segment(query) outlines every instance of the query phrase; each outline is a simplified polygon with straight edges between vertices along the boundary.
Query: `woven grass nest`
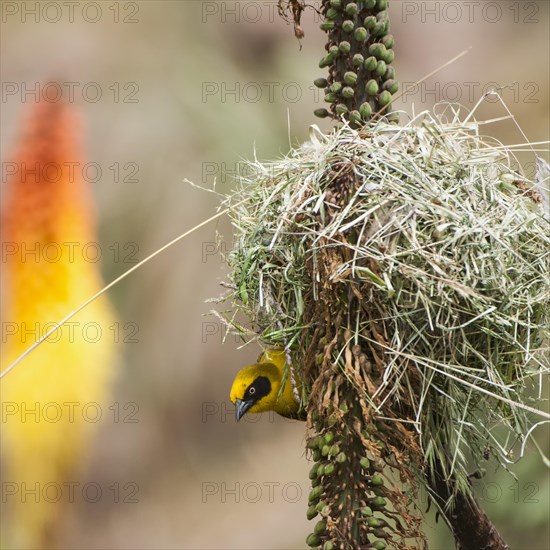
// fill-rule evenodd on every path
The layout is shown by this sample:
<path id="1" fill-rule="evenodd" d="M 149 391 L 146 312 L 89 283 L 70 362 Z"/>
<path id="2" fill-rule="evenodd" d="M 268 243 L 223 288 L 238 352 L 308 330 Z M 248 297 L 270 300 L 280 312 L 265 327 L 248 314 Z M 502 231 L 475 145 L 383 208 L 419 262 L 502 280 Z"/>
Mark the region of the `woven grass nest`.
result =
<path id="1" fill-rule="evenodd" d="M 245 314 L 255 328 L 249 335 L 267 344 L 285 347 L 292 375 L 302 382 L 302 406 L 308 414 L 308 441 L 319 474 L 332 462 L 338 467 L 330 481 L 326 475 L 315 485 L 309 502 L 320 512 L 324 525 L 309 543 L 313 546 L 336 540 L 361 540 L 367 547 L 382 548 L 387 544 L 404 549 L 406 538 L 422 538 L 417 520 L 406 511 L 419 482 L 426 482 L 435 465 L 444 479 L 453 479 L 456 491 L 470 491 L 469 475 L 492 456 L 505 465 L 517 459 L 517 451 L 537 422 L 544 421 L 538 385 L 548 372 L 549 278 L 550 226 L 537 185 L 515 170 L 514 151 L 480 134 L 480 125 L 449 104 L 439 116 L 427 111 L 401 127 L 381 120 L 356 131 L 346 124 L 326 135 L 312 126 L 310 140 L 275 162 L 250 162 L 228 200 L 237 243 L 229 258 L 233 311 L 227 322 L 235 328 L 236 314 Z M 381 525 L 370 521 L 354 522 L 353 518 L 377 509 L 383 512 Z M 350 514 L 349 533 L 336 532 L 335 514 Z M 386 464 L 399 476 L 374 484 Z M 375 498 L 386 497 L 389 503 L 375 505 Z M 354 529 L 364 529 L 359 539 Z M 390 522 L 398 514 L 402 521 Z"/>

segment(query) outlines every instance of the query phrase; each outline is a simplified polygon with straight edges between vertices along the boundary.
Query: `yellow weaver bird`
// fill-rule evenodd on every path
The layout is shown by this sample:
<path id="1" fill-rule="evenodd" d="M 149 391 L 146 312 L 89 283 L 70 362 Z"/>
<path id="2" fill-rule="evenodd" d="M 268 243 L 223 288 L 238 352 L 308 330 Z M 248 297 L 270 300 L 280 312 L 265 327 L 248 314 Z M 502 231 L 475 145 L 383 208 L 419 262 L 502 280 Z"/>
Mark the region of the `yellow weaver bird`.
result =
<path id="1" fill-rule="evenodd" d="M 286 356 L 284 351 L 276 348 L 270 348 L 260 355 L 257 363 L 245 367 L 238 372 L 231 388 L 230 398 L 236 407 L 236 420 L 239 421 L 246 412 L 257 413 L 273 410 L 283 417 L 297 419 L 305 419 L 300 410 L 300 403 L 301 385 L 296 381 L 292 368 L 287 368 L 287 375 L 285 379 Z"/>

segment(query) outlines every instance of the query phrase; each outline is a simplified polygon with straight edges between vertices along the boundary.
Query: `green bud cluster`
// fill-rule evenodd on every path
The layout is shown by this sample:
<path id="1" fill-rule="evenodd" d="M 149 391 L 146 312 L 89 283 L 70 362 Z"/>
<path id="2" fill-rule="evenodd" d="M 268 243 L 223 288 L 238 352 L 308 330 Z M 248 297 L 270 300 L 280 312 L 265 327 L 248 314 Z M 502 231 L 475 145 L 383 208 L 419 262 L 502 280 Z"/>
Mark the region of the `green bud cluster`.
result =
<path id="1" fill-rule="evenodd" d="M 339 530 L 332 530 L 331 526 L 338 525 L 340 521 L 355 522 L 355 528 L 359 535 L 355 542 L 366 548 L 386 548 L 388 541 L 396 532 L 391 505 L 393 492 L 391 484 L 386 482 L 383 472 L 383 463 L 379 457 L 367 456 L 367 452 L 362 442 L 363 438 L 375 441 L 376 426 L 370 424 L 366 425 L 359 436 L 355 430 L 348 427 L 346 419 L 353 425 L 355 419 L 359 417 L 356 402 L 340 402 L 337 413 L 332 415 L 328 411 L 326 417 L 317 413 L 312 418 L 315 435 L 308 440 L 307 447 L 311 452 L 314 461 L 309 474 L 312 486 L 308 501 L 307 518 L 316 522 L 306 540 L 307 545 L 314 548 L 331 549 L 341 548 L 343 541 Z M 337 418 L 330 429 L 331 418 Z M 340 417 L 340 412 L 344 412 L 344 419 Z M 350 112 L 350 121 L 354 113 Z"/>
<path id="2" fill-rule="evenodd" d="M 322 12 L 325 17 L 320 27 L 329 34 L 325 54 L 319 63 L 319 68 L 329 68 L 329 77 L 315 79 L 315 87 L 330 90 L 325 96 L 325 101 L 330 104 L 328 108 L 320 108 L 315 111 L 316 116 L 321 117 L 345 118 L 353 127 L 359 127 L 369 121 L 371 117 L 383 109 L 384 116 L 389 114 L 392 97 L 399 89 L 392 66 L 395 56 L 393 49 L 395 41 L 391 34 L 387 0 L 323 0 Z M 334 89 L 333 84 L 341 85 Z"/>
<path id="3" fill-rule="evenodd" d="M 313 528 L 313 532 L 309 534 L 306 540 L 307 545 L 314 548 L 333 549 L 337 547 L 327 530 L 327 519 L 330 515 L 330 509 L 326 501 L 325 496 L 337 482 L 337 476 L 346 474 L 341 466 L 347 458 L 341 447 L 345 442 L 335 431 L 329 430 L 307 441 L 307 447 L 313 451 L 314 463 L 309 473 L 309 477 L 312 483 L 312 489 L 309 495 L 309 507 L 307 511 L 307 517 L 310 521 L 316 517 L 317 521 Z M 316 421 L 318 429 L 321 425 Z"/>

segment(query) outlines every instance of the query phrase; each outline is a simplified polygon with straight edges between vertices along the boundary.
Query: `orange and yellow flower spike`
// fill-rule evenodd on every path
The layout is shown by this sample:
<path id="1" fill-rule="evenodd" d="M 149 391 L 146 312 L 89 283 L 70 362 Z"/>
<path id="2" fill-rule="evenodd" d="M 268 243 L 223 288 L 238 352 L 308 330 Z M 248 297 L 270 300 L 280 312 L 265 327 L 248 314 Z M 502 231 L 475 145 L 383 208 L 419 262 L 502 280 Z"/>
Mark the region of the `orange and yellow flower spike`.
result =
<path id="1" fill-rule="evenodd" d="M 99 250 L 92 199 L 82 172 L 84 166 L 80 149 L 81 128 L 72 107 L 66 104 L 42 102 L 34 106 L 14 161 L 5 164 L 6 181 L 1 222 L 2 236 L 2 368 L 11 363 L 60 320 L 103 286 L 97 256 Z M 8 508 L 9 516 L 3 520 L 2 547 L 50 547 L 55 539 L 60 521 L 69 501 L 68 483 L 77 481 L 89 450 L 90 438 L 98 423 L 97 412 L 103 414 L 116 359 L 113 335 L 109 328 L 114 322 L 113 311 L 104 297 L 95 301 L 52 335 L 0 382 L 2 407 L 1 446 L 3 465 L 3 506 Z"/>

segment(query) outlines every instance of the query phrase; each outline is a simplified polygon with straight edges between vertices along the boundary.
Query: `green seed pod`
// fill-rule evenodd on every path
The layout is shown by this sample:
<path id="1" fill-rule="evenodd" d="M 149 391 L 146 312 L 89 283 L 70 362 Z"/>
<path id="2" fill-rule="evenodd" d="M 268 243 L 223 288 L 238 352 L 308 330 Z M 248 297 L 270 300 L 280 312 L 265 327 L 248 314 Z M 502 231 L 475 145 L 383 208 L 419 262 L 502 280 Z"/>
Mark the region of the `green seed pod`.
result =
<path id="1" fill-rule="evenodd" d="M 387 546 L 385 542 L 378 540 L 379 541 L 374 541 L 372 544 L 372 548 L 375 550 L 385 550 Z"/>
<path id="2" fill-rule="evenodd" d="M 327 31 L 333 29 L 335 25 L 335 22 L 331 20 L 327 20 L 323 22 L 322 22 L 320 26 L 321 30 Z"/>
<path id="3" fill-rule="evenodd" d="M 335 470 L 335 468 L 334 464 L 330 463 L 332 464 L 327 464 L 324 468 L 324 474 L 328 476 L 329 476 L 333 474 Z"/>
<path id="4" fill-rule="evenodd" d="M 385 22 L 389 17 L 388 12 L 385 10 L 378 12 L 376 16 L 377 21 L 381 22 Z"/>
<path id="5" fill-rule="evenodd" d="M 330 90 L 335 93 L 339 93 L 342 89 L 343 85 L 339 82 L 335 82 L 331 85 Z"/>
<path id="6" fill-rule="evenodd" d="M 384 59 L 387 64 L 391 64 L 394 61 L 395 57 L 395 52 L 392 50 L 387 50 L 387 52 Z"/>
<path id="7" fill-rule="evenodd" d="M 323 550 L 334 550 L 335 548 L 334 543 L 331 541 L 326 541 L 323 546 Z"/>
<path id="8" fill-rule="evenodd" d="M 371 72 L 374 71 L 377 66 L 377 61 L 376 57 L 372 56 L 370 57 L 369 57 L 365 60 L 363 65 L 366 70 Z"/>
<path id="9" fill-rule="evenodd" d="M 372 109 L 369 103 L 365 102 L 360 107 L 359 111 L 363 120 L 367 120 L 371 117 L 372 113 Z"/>
<path id="10" fill-rule="evenodd" d="M 374 474 L 371 478 L 370 481 L 370 485 L 371 485 L 375 487 L 379 487 L 384 485 L 384 481 L 382 477 L 378 474 Z"/>
<path id="11" fill-rule="evenodd" d="M 376 4 L 376 0 L 365 0 L 364 4 L 366 9 L 370 9 L 374 8 Z"/>
<path id="12" fill-rule="evenodd" d="M 322 520 L 317 522 L 313 530 L 315 534 L 320 535 L 325 532 L 326 528 L 326 523 Z"/>
<path id="13" fill-rule="evenodd" d="M 325 88 L 328 86 L 328 82 L 326 78 L 322 77 L 321 77 L 314 80 L 314 85 L 318 88 Z"/>
<path id="14" fill-rule="evenodd" d="M 331 446 L 329 453 L 331 456 L 335 456 L 340 452 L 340 448 L 338 444 L 335 444 Z"/>
<path id="15" fill-rule="evenodd" d="M 333 103 L 337 101 L 337 97 L 336 94 L 332 93 L 327 93 L 324 97 L 324 101 L 328 103 Z"/>
<path id="16" fill-rule="evenodd" d="M 344 81 L 349 85 L 355 85 L 357 81 L 357 75 L 354 71 L 349 71 L 344 74 Z"/>
<path id="17" fill-rule="evenodd" d="M 388 5 L 388 0 L 377 0 L 377 2 L 376 6 L 377 10 L 386 10 Z"/>
<path id="18" fill-rule="evenodd" d="M 383 76 L 385 73 L 387 69 L 387 65 L 386 65 L 385 61 L 382 60 L 377 63 L 377 66 L 374 72 L 377 76 Z"/>
<path id="19" fill-rule="evenodd" d="M 387 22 L 378 21 L 372 30 L 372 35 L 376 37 L 382 36 L 387 32 L 386 27 Z"/>
<path id="20" fill-rule="evenodd" d="M 360 113 L 358 110 L 353 110 L 352 112 L 351 110 L 349 117 L 350 121 L 356 124 L 360 124 L 362 120 Z"/>
<path id="21" fill-rule="evenodd" d="M 391 49 L 394 47 L 395 41 L 393 35 L 389 34 L 389 35 L 383 37 L 381 41 L 387 49 Z"/>
<path id="22" fill-rule="evenodd" d="M 337 9 L 341 7 L 341 0 L 330 0 L 330 4 L 333 8 Z"/>
<path id="23" fill-rule="evenodd" d="M 360 461 L 360 464 L 363 469 L 368 470 L 370 466 L 370 462 L 368 458 L 367 457 L 363 457 Z"/>
<path id="24" fill-rule="evenodd" d="M 361 514 L 364 516 L 369 517 L 373 515 L 373 512 L 371 508 L 367 506 L 366 506 L 361 509 Z"/>
<path id="25" fill-rule="evenodd" d="M 312 454 L 312 457 L 313 461 L 319 461 L 321 457 L 321 454 L 319 450 L 317 449 L 315 449 Z"/>
<path id="26" fill-rule="evenodd" d="M 329 19 L 335 19 L 338 15 L 338 10 L 335 10 L 337 9 L 330 7 L 326 12 L 326 18 Z"/>
<path id="27" fill-rule="evenodd" d="M 317 473 L 319 466 L 319 464 L 315 463 L 309 472 L 309 479 L 312 480 L 316 478 L 317 477 Z"/>
<path id="28" fill-rule="evenodd" d="M 332 55 L 333 57 L 337 57 L 340 53 L 338 46 L 334 45 L 330 47 L 328 51 L 329 51 L 329 55 Z"/>
<path id="29" fill-rule="evenodd" d="M 399 84 L 397 81 L 393 80 L 390 79 L 385 82 L 383 86 L 385 90 L 389 91 L 392 95 L 396 93 L 399 89 Z"/>
<path id="30" fill-rule="evenodd" d="M 338 104 L 337 106 L 336 104 L 336 109 L 335 109 L 337 114 L 340 115 L 346 114 L 348 111 L 348 109 L 346 105 L 344 104 Z"/>
<path id="31" fill-rule="evenodd" d="M 375 57 L 379 60 L 384 58 L 386 54 L 386 49 L 384 45 L 379 43 L 374 43 L 369 46 L 369 53 L 370 55 Z"/>
<path id="32" fill-rule="evenodd" d="M 372 79 L 367 82 L 366 87 L 366 91 L 369 96 L 374 96 L 378 93 L 379 89 L 379 86 L 377 81 L 373 79 Z"/>
<path id="33" fill-rule="evenodd" d="M 318 366 L 322 365 L 324 358 L 324 354 L 320 353 L 321 354 L 317 354 L 315 358 L 315 364 Z"/>
<path id="34" fill-rule="evenodd" d="M 344 463 L 347 459 L 347 457 L 345 453 L 344 452 L 340 452 L 336 457 L 336 461 L 339 463 Z"/>
<path id="35" fill-rule="evenodd" d="M 387 80 L 395 79 L 395 69 L 392 67 L 388 67 L 388 68 L 384 76 L 384 79 Z"/>
<path id="36" fill-rule="evenodd" d="M 339 408 L 340 410 L 341 411 L 345 413 L 349 412 L 349 405 L 348 407 L 347 403 L 342 403 Z"/>
<path id="37" fill-rule="evenodd" d="M 376 496 L 373 500 L 372 505 L 378 509 L 384 508 L 386 505 L 386 499 L 380 496 Z"/>
<path id="38" fill-rule="evenodd" d="M 345 8 L 346 13 L 349 15 L 356 15 L 358 12 L 358 7 L 356 3 L 349 3 Z"/>
<path id="39" fill-rule="evenodd" d="M 306 447 L 312 449 L 316 448 L 318 444 L 319 437 L 314 437 L 308 441 Z"/>
<path id="40" fill-rule="evenodd" d="M 310 547 L 315 548 L 319 546 L 321 541 L 320 540 L 320 539 L 316 534 L 312 533 L 307 537 L 306 542 L 306 544 Z"/>
<path id="41" fill-rule="evenodd" d="M 330 451 L 330 447 L 328 445 L 324 445 L 321 450 L 321 455 L 324 457 L 328 456 Z"/>
<path id="42" fill-rule="evenodd" d="M 369 526 L 374 528 L 382 526 L 380 520 L 374 517 L 368 517 L 367 522 L 367 523 Z"/>
<path id="43" fill-rule="evenodd" d="M 317 475 L 318 477 L 322 477 L 323 476 L 325 472 L 325 468 L 324 466 L 320 464 L 317 470 Z"/>
<path id="44" fill-rule="evenodd" d="M 359 42 L 365 42 L 368 38 L 368 33 L 367 29 L 363 27 L 358 27 L 354 32 L 354 38 Z"/>
<path id="45" fill-rule="evenodd" d="M 309 494 L 308 500 L 311 505 L 315 502 L 317 502 L 322 492 L 322 488 L 320 486 L 312 488 L 312 489 Z"/>
<path id="46" fill-rule="evenodd" d="M 347 86 L 342 89 L 342 96 L 347 99 L 349 99 L 353 98 L 355 93 L 353 88 Z"/>
<path id="47" fill-rule="evenodd" d="M 353 32 L 355 26 L 353 21 L 349 20 L 345 20 L 342 24 L 342 28 L 344 32 L 349 33 Z"/>
<path id="48" fill-rule="evenodd" d="M 352 62 L 355 67 L 359 67 L 363 65 L 364 61 L 364 58 L 362 54 L 361 54 L 358 53 L 353 56 Z"/>
<path id="49" fill-rule="evenodd" d="M 332 63 L 332 57 L 328 55 L 326 55 L 320 60 L 319 64 L 319 68 L 324 68 L 328 66 Z"/>
<path id="50" fill-rule="evenodd" d="M 386 91 L 382 91 L 378 96 L 378 100 L 381 106 L 384 107 L 390 103 L 391 103 L 392 96 L 390 92 Z"/>
<path id="51" fill-rule="evenodd" d="M 309 506 L 309 507 L 306 514 L 308 520 L 311 520 L 317 516 L 318 514 L 317 510 L 315 505 L 311 505 L 313 506 Z"/>
<path id="52" fill-rule="evenodd" d="M 346 41 L 342 41 L 341 43 L 340 41 L 339 48 L 340 52 L 344 53 L 345 54 L 349 53 L 351 50 L 351 45 L 350 43 Z"/>
<path id="53" fill-rule="evenodd" d="M 330 444 L 333 442 L 334 438 L 334 433 L 330 431 L 324 435 L 324 438 L 325 444 Z"/>
<path id="54" fill-rule="evenodd" d="M 377 20 L 375 16 L 369 16 L 365 18 L 364 23 L 364 27 L 369 30 L 373 30 L 377 23 Z"/>
<path id="55" fill-rule="evenodd" d="M 311 481 L 311 486 L 314 488 L 318 487 L 321 483 L 321 478 L 317 477 Z"/>
<path id="56" fill-rule="evenodd" d="M 325 508 L 327 508 L 327 505 L 325 501 L 320 501 L 316 506 L 315 508 L 317 512 L 321 512 L 325 511 Z"/>

